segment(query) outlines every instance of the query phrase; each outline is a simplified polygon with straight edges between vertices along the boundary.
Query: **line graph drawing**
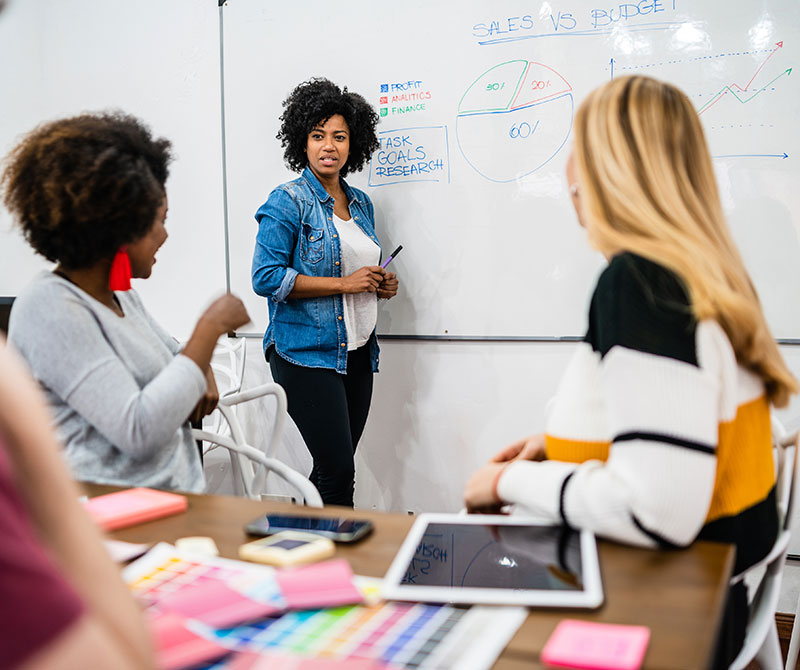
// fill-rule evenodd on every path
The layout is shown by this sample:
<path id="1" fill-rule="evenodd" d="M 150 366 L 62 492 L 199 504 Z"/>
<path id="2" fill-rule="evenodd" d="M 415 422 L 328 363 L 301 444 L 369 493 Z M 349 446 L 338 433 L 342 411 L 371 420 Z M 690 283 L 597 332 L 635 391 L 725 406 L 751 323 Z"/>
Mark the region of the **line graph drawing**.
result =
<path id="1" fill-rule="evenodd" d="M 459 102 L 456 126 L 456 137 L 459 148 L 467 163 L 481 176 L 492 182 L 509 182 L 534 172 L 551 160 L 565 144 L 571 130 L 574 105 L 572 87 L 558 72 L 544 64 L 525 60 L 514 60 L 498 64 L 481 74 L 468 88 Z"/>
<path id="2" fill-rule="evenodd" d="M 646 70 L 650 68 L 676 65 L 741 56 L 751 56 L 762 53 L 766 55 L 743 85 L 736 81 L 731 81 L 712 94 L 709 99 L 698 108 L 698 114 L 702 115 L 717 104 L 720 100 L 727 98 L 735 100 L 742 104 L 746 104 L 764 92 L 770 90 L 775 91 L 773 85 L 781 79 L 791 75 L 793 68 L 789 66 L 774 76 L 765 84 L 758 84 L 753 88 L 753 84 L 773 57 L 784 47 L 784 40 L 777 42 L 770 48 L 748 50 L 704 55 L 693 58 L 679 58 L 666 61 L 648 63 L 639 65 L 620 66 L 616 59 L 612 58 L 608 61 L 612 80 L 616 72 Z M 696 97 L 704 97 L 701 93 Z"/>
<path id="3" fill-rule="evenodd" d="M 739 89 L 740 93 L 748 93 L 748 87 L 742 88 L 735 84 L 725 85 L 718 93 L 713 96 L 711 100 L 704 105 L 698 110 L 698 114 L 701 115 L 713 106 L 729 93 L 737 100 L 743 104 L 748 102 L 763 92 L 771 87 L 773 83 L 785 76 L 791 75 L 793 67 L 785 70 L 766 84 L 760 87 L 753 93 L 745 97 L 733 89 L 734 87 Z M 751 84 L 756 75 L 751 79 L 747 86 Z"/>
<path id="4" fill-rule="evenodd" d="M 761 64 L 748 82 L 743 88 L 736 84 L 732 84 L 741 91 L 746 92 L 758 74 L 763 68 L 770 59 L 777 51 L 779 49 L 783 47 L 783 41 L 776 42 L 775 50 L 774 48 L 767 57 Z"/>

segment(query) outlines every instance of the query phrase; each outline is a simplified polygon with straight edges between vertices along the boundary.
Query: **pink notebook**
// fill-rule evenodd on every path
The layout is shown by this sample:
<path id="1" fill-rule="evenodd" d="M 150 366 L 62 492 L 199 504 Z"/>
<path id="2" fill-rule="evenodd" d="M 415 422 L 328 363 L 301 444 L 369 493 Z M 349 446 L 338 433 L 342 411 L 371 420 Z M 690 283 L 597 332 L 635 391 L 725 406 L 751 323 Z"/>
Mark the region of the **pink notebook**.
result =
<path id="1" fill-rule="evenodd" d="M 134 488 L 95 497 L 86 502 L 85 506 L 90 515 L 101 528 L 108 531 L 123 528 L 185 511 L 187 507 L 187 499 L 183 496 L 171 493 L 145 488 Z"/>
<path id="2" fill-rule="evenodd" d="M 620 625 L 597 623 L 575 620 L 563 620 L 558 625 L 548 640 L 541 654 L 541 661 L 549 666 L 586 669 L 591 670 L 638 670 L 641 666 L 649 640 L 650 632 L 649 628 L 642 626 Z"/>

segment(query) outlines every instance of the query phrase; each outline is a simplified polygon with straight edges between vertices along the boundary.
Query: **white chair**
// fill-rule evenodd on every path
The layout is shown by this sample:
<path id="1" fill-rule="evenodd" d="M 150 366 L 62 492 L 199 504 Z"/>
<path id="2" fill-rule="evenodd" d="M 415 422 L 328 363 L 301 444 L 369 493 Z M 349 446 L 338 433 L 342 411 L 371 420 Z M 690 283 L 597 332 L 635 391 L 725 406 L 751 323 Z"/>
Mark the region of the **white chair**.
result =
<path id="1" fill-rule="evenodd" d="M 322 500 L 315 486 L 305 477 L 274 457 L 281 440 L 286 414 L 287 403 L 285 393 L 278 384 L 270 383 L 221 397 L 217 411 L 224 420 L 224 430 L 207 430 L 193 429 L 192 434 L 195 439 L 210 443 L 212 449 L 218 446 L 227 449 L 229 453 L 234 494 L 259 500 L 264 491 L 267 473 L 271 471 L 283 479 L 300 492 L 306 505 L 313 507 L 322 507 Z M 263 397 L 268 395 L 274 396 L 277 404 L 276 418 L 273 423 L 271 435 L 265 453 L 248 443 L 234 410 L 236 405 Z"/>
<path id="2" fill-rule="evenodd" d="M 243 338 L 224 338 L 219 340 L 215 347 L 211 365 L 221 398 L 239 393 L 243 386 L 247 354 L 247 340 Z M 228 427 L 220 413 L 213 413 L 210 418 L 213 423 L 211 432 L 222 432 Z"/>
<path id="3" fill-rule="evenodd" d="M 247 341 L 244 337 L 238 338 L 224 338 L 219 340 L 215 348 L 211 366 L 218 384 L 220 385 L 220 376 L 226 377 L 227 382 L 221 395 L 228 395 L 239 392 L 242 387 L 246 362 Z M 227 358 L 226 364 L 219 360 Z"/>
<path id="4" fill-rule="evenodd" d="M 773 418 L 773 442 L 776 465 L 776 502 L 778 510 L 779 528 L 777 537 L 769 554 L 761 561 L 747 570 L 745 574 L 758 570 L 765 571 L 750 600 L 750 613 L 743 647 L 731 665 L 731 670 L 742 670 L 755 658 L 763 670 L 780 670 L 783 666 L 782 657 L 775 619 L 775 615 L 790 536 L 789 528 L 793 506 L 793 491 L 798 445 L 798 433 L 787 436 L 779 422 Z M 734 581 L 743 577 L 739 575 Z"/>
<path id="5" fill-rule="evenodd" d="M 798 656 L 800 652 L 800 594 L 796 606 L 794 622 L 792 628 L 792 629 L 785 667 L 786 670 L 795 670 L 797 664 Z"/>

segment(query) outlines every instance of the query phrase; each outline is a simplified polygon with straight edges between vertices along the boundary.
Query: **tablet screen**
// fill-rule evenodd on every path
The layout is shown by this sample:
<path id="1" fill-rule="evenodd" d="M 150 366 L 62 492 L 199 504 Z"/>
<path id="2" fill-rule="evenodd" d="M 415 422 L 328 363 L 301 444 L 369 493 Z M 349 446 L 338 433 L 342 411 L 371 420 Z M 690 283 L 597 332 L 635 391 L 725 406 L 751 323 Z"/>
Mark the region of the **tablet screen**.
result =
<path id="1" fill-rule="evenodd" d="M 402 583 L 424 586 L 452 586 L 486 588 L 565 590 L 582 590 L 580 535 L 563 527 L 458 525 L 434 523 L 428 525 L 416 552 L 408 564 Z"/>
<path id="2" fill-rule="evenodd" d="M 429 601 L 499 603 L 556 606 L 594 607 L 603 602 L 595 540 L 591 533 L 574 531 L 562 526 L 539 525 L 506 517 L 443 515 L 422 515 L 415 524 L 386 576 L 385 594 L 390 597 Z"/>

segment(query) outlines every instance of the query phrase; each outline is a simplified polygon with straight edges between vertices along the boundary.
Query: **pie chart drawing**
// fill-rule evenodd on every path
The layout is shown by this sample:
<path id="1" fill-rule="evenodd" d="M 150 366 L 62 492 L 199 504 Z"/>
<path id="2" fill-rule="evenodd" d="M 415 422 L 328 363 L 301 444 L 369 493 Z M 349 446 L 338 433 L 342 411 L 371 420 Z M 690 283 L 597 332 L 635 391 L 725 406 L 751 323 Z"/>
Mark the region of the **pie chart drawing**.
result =
<path id="1" fill-rule="evenodd" d="M 459 148 L 466 161 L 478 174 L 493 182 L 509 182 L 537 171 L 552 159 L 566 143 L 572 127 L 574 102 L 571 85 L 556 71 L 541 63 L 524 60 L 514 60 L 496 65 L 482 74 L 467 90 L 460 101 L 456 123 L 456 135 Z"/>

